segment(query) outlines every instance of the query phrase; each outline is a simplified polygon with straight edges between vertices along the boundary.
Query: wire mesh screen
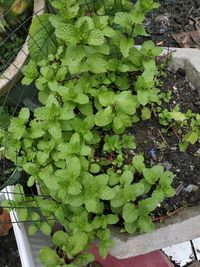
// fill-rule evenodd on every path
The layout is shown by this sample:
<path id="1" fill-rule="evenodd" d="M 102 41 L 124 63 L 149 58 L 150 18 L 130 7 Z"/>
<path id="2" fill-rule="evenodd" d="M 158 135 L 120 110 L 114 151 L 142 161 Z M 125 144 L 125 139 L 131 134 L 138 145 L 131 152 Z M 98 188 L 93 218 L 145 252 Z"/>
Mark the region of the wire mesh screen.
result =
<path id="1" fill-rule="evenodd" d="M 16 16 L 16 25 L 7 26 L 6 19 L 11 9 L 6 10 L 2 15 L 4 25 L 0 26 L 3 32 L 0 36 L 0 75 L 4 83 L 2 86 L 0 81 L 0 93 L 1 115 L 5 117 L 4 125 L 1 126 L 1 129 L 6 130 L 10 117 L 18 114 L 20 109 L 26 105 L 32 113 L 40 104 L 37 95 L 37 90 L 34 84 L 26 86 L 21 84 L 20 79 L 23 75 L 22 70 L 23 65 L 29 60 L 29 55 L 27 47 L 23 44 L 28 44 L 30 40 L 39 47 L 42 57 L 47 56 L 49 52 L 47 43 L 42 47 L 35 36 L 31 34 L 26 38 L 33 16 L 37 18 L 37 23 L 41 24 L 37 34 L 41 29 L 45 30 L 47 35 L 49 35 L 48 42 L 54 45 L 55 51 L 57 48 L 57 44 L 40 16 L 44 12 L 57 13 L 48 3 L 44 4 L 42 0 L 37 8 L 33 2 L 24 16 L 20 17 Z M 185 32 L 194 31 L 200 26 L 199 21 L 200 5 L 199 1 L 160 0 L 161 8 L 147 14 L 144 23 L 148 36 L 137 37 L 136 44 L 140 44 L 145 40 L 152 39 L 158 46 L 171 47 L 181 46 L 181 41 L 176 38 L 176 34 Z M 42 199 L 46 200 L 51 199 L 49 196 L 38 192 L 36 183 L 30 187 L 27 186 L 28 176 L 25 172 L 20 172 L 18 168 L 18 156 L 21 151 L 16 150 L 16 159 L 14 163 L 4 158 L 4 153 L 8 145 L 6 141 L 2 143 L 0 164 L 1 172 L 1 185 L 7 185 L 20 183 L 22 186 L 18 187 L 13 193 L 7 186 L 6 191 L 8 199 L 8 205 L 3 208 L 13 207 L 19 209 L 27 209 L 28 213 L 21 222 L 55 221 L 54 216 L 46 216 L 38 212 L 38 203 Z M 110 15 L 124 10 L 123 1 L 117 1 L 117 7 L 113 10 L 109 5 L 110 1 L 102 0 L 83 0 L 80 12 L 89 16 L 93 14 L 97 14 L 98 6 L 100 2 L 104 4 L 104 9 L 100 15 Z M 23 62 L 15 60 L 20 53 Z M 120 56 L 119 50 L 114 52 L 116 57 Z M 14 195 L 15 203 L 13 204 L 12 199 L 11 195 Z M 11 70 L 7 71 L 11 64 L 12 66 Z M 17 198 L 21 204 L 18 206 Z M 16 217 L 15 223 L 19 222 Z M 136 1 L 132 0 L 133 5 Z M 8 84 L 4 81 L 7 80 Z"/>

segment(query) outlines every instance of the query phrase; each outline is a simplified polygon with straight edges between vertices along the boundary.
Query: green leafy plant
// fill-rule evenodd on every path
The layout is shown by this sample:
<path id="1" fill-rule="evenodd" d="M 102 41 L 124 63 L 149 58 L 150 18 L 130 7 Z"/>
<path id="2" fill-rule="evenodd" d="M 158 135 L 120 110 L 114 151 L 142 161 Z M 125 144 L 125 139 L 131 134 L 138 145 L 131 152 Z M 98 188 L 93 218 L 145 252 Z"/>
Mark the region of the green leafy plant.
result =
<path id="1" fill-rule="evenodd" d="M 138 114 L 145 120 L 150 118 L 151 112 L 147 105 L 160 101 L 159 90 L 155 87 L 158 70 L 154 58 L 161 53 L 161 49 L 155 46 L 152 41 L 145 42 L 140 49 L 134 47 L 134 38 L 139 35 L 146 35 L 143 23 L 146 12 L 159 6 L 152 1 L 140 0 L 134 5 L 129 0 L 117 1 L 96 1 L 89 9 L 84 0 L 50 1 L 57 14 L 47 14 L 39 18 L 45 26 L 42 30 L 37 18 L 34 19 L 30 32 L 43 48 L 39 50 L 31 38 L 29 44 L 31 59 L 23 70 L 24 76 L 23 83 L 28 85 L 34 81 L 38 91 L 38 95 L 41 105 L 31 114 L 27 108 L 22 108 L 17 117 L 13 117 L 5 137 L 7 144 L 6 157 L 15 163 L 17 151 L 17 162 L 19 171 L 24 171 L 29 175 L 28 186 L 39 183 L 42 193 L 49 198 L 36 197 L 28 200 L 33 209 L 29 213 L 24 206 L 24 198 L 17 197 L 13 205 L 19 210 L 19 219 L 33 221 L 28 231 L 33 235 L 39 228 L 46 234 L 50 234 L 53 225 L 57 220 L 64 229 L 54 233 L 52 239 L 54 248 L 58 247 L 62 253 L 58 256 L 53 249 L 45 247 L 40 252 L 40 260 L 46 267 L 65 266 L 81 266 L 94 258 L 87 253 L 88 245 L 96 239 L 99 239 L 99 249 L 101 256 L 105 258 L 109 249 L 112 245 L 109 226 L 117 224 L 120 219 L 123 225 L 122 231 L 133 233 L 138 230 L 143 233 L 152 230 L 151 213 L 165 197 L 170 197 L 175 193 L 171 186 L 174 175 L 158 164 L 150 168 L 145 165 L 144 156 L 132 153 L 136 147 L 134 138 L 126 133 L 127 128 L 139 119 Z M 22 186 L 15 186 L 15 192 L 22 192 Z M 66 265 L 65 258 L 72 262 Z M 134 74 L 135 79 L 129 78 Z"/>
<path id="2" fill-rule="evenodd" d="M 194 145 L 200 138 L 200 114 L 196 113 L 194 113 L 190 110 L 184 113 L 180 111 L 178 106 L 177 106 L 171 111 L 166 110 L 168 109 L 162 110 L 160 110 L 159 115 L 159 120 L 161 124 L 168 127 L 169 129 L 174 127 L 174 128 L 178 129 L 178 132 L 180 136 L 180 143 L 179 145 L 180 151 L 184 152 L 187 148 L 189 144 L 190 144 Z"/>

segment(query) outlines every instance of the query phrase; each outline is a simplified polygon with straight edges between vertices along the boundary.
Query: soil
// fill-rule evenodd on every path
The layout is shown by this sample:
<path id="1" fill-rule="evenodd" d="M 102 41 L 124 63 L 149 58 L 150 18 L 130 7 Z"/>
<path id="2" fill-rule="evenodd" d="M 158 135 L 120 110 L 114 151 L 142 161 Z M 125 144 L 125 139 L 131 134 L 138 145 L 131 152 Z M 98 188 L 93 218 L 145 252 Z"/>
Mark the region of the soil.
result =
<path id="1" fill-rule="evenodd" d="M 152 118 L 145 121 L 141 121 L 134 125 L 129 131 L 135 136 L 137 145 L 136 152 L 144 152 L 146 163 L 151 166 L 157 164 L 161 164 L 164 168 L 173 172 L 176 176 L 174 179 L 173 186 L 176 190 L 176 195 L 170 199 L 166 199 L 157 210 L 154 216 L 163 216 L 169 211 L 173 212 L 182 207 L 199 204 L 200 200 L 200 143 L 196 143 L 195 145 L 189 145 L 188 149 L 184 152 L 179 152 L 179 141 L 177 133 L 179 129 L 174 129 L 174 133 L 171 129 L 169 131 L 161 133 L 163 126 L 160 125 L 156 117 L 152 115 Z M 200 99 L 196 90 L 190 84 L 182 71 L 175 73 L 170 73 L 170 71 L 164 79 L 163 77 L 163 84 L 161 90 L 163 92 L 172 91 L 172 99 L 169 103 L 165 104 L 166 108 L 173 108 L 177 103 L 180 107 L 180 111 L 185 112 L 189 109 L 198 114 L 200 110 Z M 152 158 L 151 151 L 154 150 L 154 155 Z"/>
<path id="2" fill-rule="evenodd" d="M 161 7 L 153 12 L 149 13 L 145 21 L 146 30 L 151 37 L 145 39 L 152 39 L 159 45 L 169 47 L 167 46 L 176 47 L 180 47 L 173 38 L 171 34 L 176 34 L 196 30 L 197 25 L 193 19 L 197 19 L 200 23 L 200 16 L 199 18 L 200 10 L 200 0 L 161 0 L 157 2 L 161 3 Z M 145 38 L 142 37 L 138 38 L 138 43 L 142 43 Z"/>
<path id="3" fill-rule="evenodd" d="M 9 234 L 5 236 L 1 236 L 0 239 L 0 266 L 3 267 L 22 267 L 20 259 L 16 242 L 13 230 L 10 230 Z"/>

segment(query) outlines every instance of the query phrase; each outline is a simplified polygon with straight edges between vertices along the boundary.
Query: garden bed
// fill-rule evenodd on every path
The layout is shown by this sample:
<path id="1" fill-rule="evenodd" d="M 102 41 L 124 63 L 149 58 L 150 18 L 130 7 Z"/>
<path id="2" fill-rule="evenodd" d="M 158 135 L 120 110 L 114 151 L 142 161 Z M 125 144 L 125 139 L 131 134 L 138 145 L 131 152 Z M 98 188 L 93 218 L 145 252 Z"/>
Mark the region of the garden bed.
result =
<path id="1" fill-rule="evenodd" d="M 179 151 L 179 142 L 181 138 L 178 133 L 179 129 L 177 128 L 169 129 L 164 133 L 161 132 L 163 128 L 158 122 L 158 118 L 156 116 L 155 112 L 151 119 L 145 121 L 141 121 L 128 130 L 132 134 L 136 137 L 137 148 L 135 153 L 145 153 L 145 157 L 148 165 L 152 166 L 156 163 L 160 164 L 177 175 L 174 179 L 173 186 L 176 190 L 176 196 L 173 197 L 164 201 L 153 216 L 158 216 L 158 219 L 162 220 L 162 216 L 164 216 L 169 212 L 174 212 L 178 209 L 185 206 L 198 204 L 200 200 L 200 171 L 199 167 L 200 161 L 200 144 L 190 145 L 188 149 L 184 153 Z M 199 96 L 196 90 L 187 79 L 183 71 L 178 71 L 175 73 L 171 72 L 167 72 L 165 77 L 163 79 L 163 84 L 160 92 L 172 92 L 172 100 L 161 108 L 173 109 L 176 105 L 180 105 L 180 111 L 185 112 L 189 109 L 197 113 L 199 112 L 200 102 Z"/>

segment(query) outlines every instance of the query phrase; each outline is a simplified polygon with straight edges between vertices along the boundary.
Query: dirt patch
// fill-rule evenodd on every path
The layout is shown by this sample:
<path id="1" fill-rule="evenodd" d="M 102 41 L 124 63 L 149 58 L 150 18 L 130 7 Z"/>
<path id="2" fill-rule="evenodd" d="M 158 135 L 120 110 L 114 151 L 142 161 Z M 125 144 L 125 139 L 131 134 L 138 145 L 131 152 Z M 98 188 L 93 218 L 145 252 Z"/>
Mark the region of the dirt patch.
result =
<path id="1" fill-rule="evenodd" d="M 150 36 L 146 39 L 152 39 L 159 45 L 169 47 L 167 46 L 180 47 L 171 35 L 196 30 L 199 24 L 200 28 L 200 16 L 199 18 L 200 10 L 200 0 L 160 0 L 161 7 L 159 9 L 152 12 L 147 15 L 145 22 L 146 29 Z M 141 37 L 137 39 L 140 44 L 145 40 Z"/>

